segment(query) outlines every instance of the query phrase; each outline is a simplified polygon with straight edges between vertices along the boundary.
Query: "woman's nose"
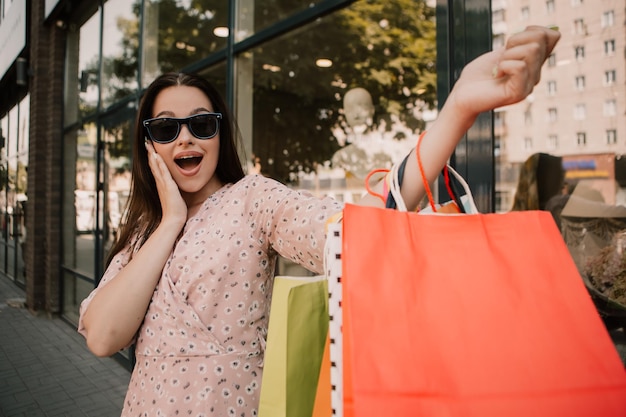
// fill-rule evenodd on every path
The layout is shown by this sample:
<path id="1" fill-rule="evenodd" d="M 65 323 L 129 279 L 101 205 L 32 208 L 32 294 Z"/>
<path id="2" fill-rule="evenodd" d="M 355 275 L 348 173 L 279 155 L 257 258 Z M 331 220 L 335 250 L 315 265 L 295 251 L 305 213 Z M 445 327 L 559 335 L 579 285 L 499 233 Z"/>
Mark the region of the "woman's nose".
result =
<path id="1" fill-rule="evenodd" d="M 182 124 L 180 130 L 179 134 L 177 138 L 178 141 L 189 142 L 193 139 L 193 134 L 191 133 L 187 124 Z"/>

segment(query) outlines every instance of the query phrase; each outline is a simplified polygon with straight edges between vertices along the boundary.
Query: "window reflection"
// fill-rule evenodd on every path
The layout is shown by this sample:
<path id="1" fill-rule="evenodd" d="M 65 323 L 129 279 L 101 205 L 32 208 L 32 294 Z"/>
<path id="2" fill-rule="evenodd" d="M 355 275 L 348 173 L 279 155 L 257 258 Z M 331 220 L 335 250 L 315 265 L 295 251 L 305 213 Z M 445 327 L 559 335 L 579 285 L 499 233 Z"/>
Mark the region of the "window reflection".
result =
<path id="1" fill-rule="evenodd" d="M 134 107 L 130 106 L 125 109 L 116 113 L 103 121 L 103 128 L 102 139 L 104 143 L 104 162 L 102 166 L 103 192 L 100 197 L 103 216 L 101 236 L 103 243 L 103 251 L 101 258 L 104 264 L 111 246 L 117 237 L 117 232 L 130 191 L 131 167 L 131 147 L 134 125 L 133 126 Z"/>
<path id="2" fill-rule="evenodd" d="M 266 0 L 239 0 L 237 15 L 237 29 L 235 39 L 239 41 L 244 39 L 267 27 L 296 13 L 316 5 L 321 0 L 303 2 L 301 1 L 283 1 L 279 2 Z"/>
<path id="3" fill-rule="evenodd" d="M 125 0 L 108 0 L 104 6 L 104 16 L 102 44 L 102 101 L 104 108 L 126 96 L 132 94 L 136 91 L 137 80 L 139 33 L 139 20 L 136 13 L 138 6 L 132 2 Z"/>
<path id="4" fill-rule="evenodd" d="M 80 29 L 80 33 L 78 49 L 79 53 L 78 65 L 79 89 L 79 111 L 81 115 L 87 115 L 95 112 L 97 108 L 99 91 L 98 88 L 99 48 L 100 30 L 100 13 L 98 10 Z"/>
<path id="5" fill-rule="evenodd" d="M 332 163 L 333 154 L 347 146 L 354 148 L 359 140 L 369 143 L 362 148 L 370 152 L 375 145 L 386 158 L 372 158 L 371 170 L 398 158 L 391 150 L 396 146 L 380 146 L 386 141 L 397 146 L 399 155 L 407 148 L 400 145 L 405 141 L 414 145 L 418 132 L 424 128 L 435 103 L 435 40 L 434 9 L 423 4 L 403 10 L 401 1 L 381 2 L 360 1 L 346 9 L 328 16 L 252 51 L 238 62 L 237 82 L 240 90 L 252 93 L 244 107 L 252 109 L 254 131 L 253 154 L 250 162 L 253 168 L 296 187 L 309 188 L 323 194 L 328 193 L 331 183 L 347 190 L 350 170 Z M 348 91 L 358 89 L 371 98 L 370 121 L 364 125 L 355 125 L 344 107 L 344 99 Z M 353 192 L 341 193 L 339 189 L 335 196 L 341 199 L 352 198 Z M 359 189 L 355 191 L 357 198 L 364 191 L 362 178 L 358 177 Z M 245 103 L 245 97 L 238 96 L 238 107 Z"/>
<path id="6" fill-rule="evenodd" d="M 179 0 L 174 1 L 156 0 L 145 1 L 144 20 L 145 31 L 143 38 L 143 59 L 142 78 L 144 87 L 162 73 L 181 69 L 206 56 L 215 51 L 226 47 L 228 32 L 224 33 L 223 29 L 228 27 L 228 16 L 229 2 L 214 0 L 215 1 L 194 2 Z M 136 56 L 136 48 L 131 45 L 128 49 L 131 56 Z"/>
<path id="7" fill-rule="evenodd" d="M 7 115 L 1 119 L 0 130 L 0 178 L 0 271 L 18 283 L 25 285 L 23 250 L 26 238 L 27 178 L 29 127 L 30 108 L 29 103 L 30 96 L 28 95 L 15 106 L 9 110 Z"/>
<path id="8" fill-rule="evenodd" d="M 97 177 L 96 166 L 97 132 L 95 123 L 88 123 L 76 131 L 75 156 L 75 174 L 73 190 L 74 190 L 74 207 L 75 213 L 73 230 L 75 234 L 72 240 L 74 244 L 71 252 L 66 253 L 65 261 L 69 263 L 66 265 L 87 276 L 92 276 L 94 272 L 94 251 L 95 247 L 94 234 L 97 219 L 96 206 L 96 185 Z"/>

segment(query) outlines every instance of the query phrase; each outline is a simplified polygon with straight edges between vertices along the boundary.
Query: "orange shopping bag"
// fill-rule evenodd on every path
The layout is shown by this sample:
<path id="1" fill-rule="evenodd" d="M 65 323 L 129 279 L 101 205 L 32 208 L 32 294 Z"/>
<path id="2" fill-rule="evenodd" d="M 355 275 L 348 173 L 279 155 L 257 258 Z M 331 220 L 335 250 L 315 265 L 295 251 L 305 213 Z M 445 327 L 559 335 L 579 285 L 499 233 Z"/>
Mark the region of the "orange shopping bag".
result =
<path id="1" fill-rule="evenodd" d="M 574 417 L 626 417 L 626 373 L 615 348 L 588 294 L 575 265 L 549 212 L 530 211 L 501 214 L 468 214 L 452 215 L 422 214 L 346 205 L 343 220 L 342 276 L 344 319 L 349 325 L 343 329 L 344 344 L 350 344 L 351 376 L 354 417 L 382 416 L 543 417 L 563 416 Z"/>

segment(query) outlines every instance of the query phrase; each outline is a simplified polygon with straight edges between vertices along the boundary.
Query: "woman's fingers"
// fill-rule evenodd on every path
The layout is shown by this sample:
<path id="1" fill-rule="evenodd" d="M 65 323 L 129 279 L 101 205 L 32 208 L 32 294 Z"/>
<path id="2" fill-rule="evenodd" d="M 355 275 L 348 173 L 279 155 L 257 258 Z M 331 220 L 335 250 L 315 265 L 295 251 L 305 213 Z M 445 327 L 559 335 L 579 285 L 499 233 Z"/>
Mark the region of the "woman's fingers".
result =
<path id="1" fill-rule="evenodd" d="M 558 30 L 541 26 L 529 26 L 523 31 L 515 34 L 510 37 L 507 42 L 507 49 L 524 44 L 535 43 L 542 47 L 544 51 L 544 56 L 547 58 L 554 48 L 561 36 Z"/>

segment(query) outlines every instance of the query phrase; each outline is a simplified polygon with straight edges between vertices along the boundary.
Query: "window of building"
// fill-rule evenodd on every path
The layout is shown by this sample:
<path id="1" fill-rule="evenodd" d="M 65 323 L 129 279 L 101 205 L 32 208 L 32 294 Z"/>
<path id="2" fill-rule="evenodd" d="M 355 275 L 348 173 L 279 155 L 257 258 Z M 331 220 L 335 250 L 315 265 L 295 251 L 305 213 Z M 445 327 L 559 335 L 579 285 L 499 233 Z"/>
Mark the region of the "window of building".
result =
<path id="1" fill-rule="evenodd" d="M 492 13 L 492 22 L 495 23 L 505 22 L 505 9 L 497 9 L 499 10 L 494 10 Z"/>
<path id="2" fill-rule="evenodd" d="M 585 132 L 577 132 L 576 135 L 577 141 L 577 145 L 580 146 L 585 146 L 587 141 L 586 134 Z"/>
<path id="3" fill-rule="evenodd" d="M 555 1 L 553 0 L 546 0 L 546 12 L 549 13 L 553 13 L 555 9 Z"/>
<path id="4" fill-rule="evenodd" d="M 583 4 L 583 0 L 571 0 L 571 3 L 572 7 L 578 7 L 582 5 Z"/>
<path id="5" fill-rule="evenodd" d="M 547 63 L 549 68 L 550 67 L 555 67 L 556 65 L 556 56 L 555 54 L 551 54 L 548 58 Z"/>
<path id="6" fill-rule="evenodd" d="M 556 94 L 557 90 L 557 86 L 556 81 L 552 80 L 551 80 L 547 82 L 547 89 L 548 95 L 553 96 Z"/>
<path id="7" fill-rule="evenodd" d="M 616 130 L 614 129 L 607 129 L 605 133 L 607 146 L 608 145 L 613 145 L 617 143 L 617 137 Z"/>
<path id="8" fill-rule="evenodd" d="M 524 123 L 527 127 L 528 126 L 532 125 L 532 113 L 530 109 L 528 109 L 524 111 Z"/>
<path id="9" fill-rule="evenodd" d="M 553 123 L 555 123 L 557 120 L 557 108 L 549 108 L 548 111 L 548 122 Z"/>
<path id="10" fill-rule="evenodd" d="M 584 103 L 577 103 L 574 107 L 574 120 L 585 120 L 586 118 L 586 104 Z"/>
<path id="11" fill-rule="evenodd" d="M 530 15 L 530 10 L 528 6 L 525 6 L 521 8 L 521 20 L 523 20 L 525 21 L 529 19 Z"/>
<path id="12" fill-rule="evenodd" d="M 507 37 L 503 34 L 495 34 L 494 33 L 492 42 L 493 48 L 494 50 L 502 47 L 505 46 L 506 38 Z"/>
<path id="13" fill-rule="evenodd" d="M 575 84 L 576 90 L 580 91 L 584 91 L 585 90 L 586 80 L 584 75 L 580 75 L 575 77 Z"/>
<path id="14" fill-rule="evenodd" d="M 615 15 L 613 10 L 609 10 L 604 12 L 603 13 L 601 19 L 601 26 L 602 28 L 609 27 L 614 25 Z"/>
<path id="15" fill-rule="evenodd" d="M 531 137 L 524 137 L 524 150 L 528 151 L 532 150 L 533 146 L 533 142 Z"/>
<path id="16" fill-rule="evenodd" d="M 615 53 L 615 41 L 616 40 L 612 39 L 610 40 L 604 41 L 604 52 L 605 56 L 613 56 Z"/>
<path id="17" fill-rule="evenodd" d="M 616 81 L 616 71 L 614 70 L 606 70 L 604 74 L 604 85 L 607 86 L 613 85 Z"/>
<path id="18" fill-rule="evenodd" d="M 614 99 L 609 99 L 604 101 L 603 112 L 604 116 L 608 117 L 612 117 L 616 115 L 617 111 L 616 110 L 616 100 Z"/>
<path id="19" fill-rule="evenodd" d="M 586 34 L 586 26 L 583 19 L 579 18 L 574 20 L 574 32 L 575 34 L 582 35 Z"/>
<path id="20" fill-rule="evenodd" d="M 558 136 L 553 134 L 548 136 L 548 143 L 547 145 L 549 150 L 556 150 L 558 146 Z"/>
<path id="21" fill-rule="evenodd" d="M 585 55 L 585 47 L 580 45 L 575 47 L 575 57 L 577 61 L 581 61 L 584 59 Z"/>

